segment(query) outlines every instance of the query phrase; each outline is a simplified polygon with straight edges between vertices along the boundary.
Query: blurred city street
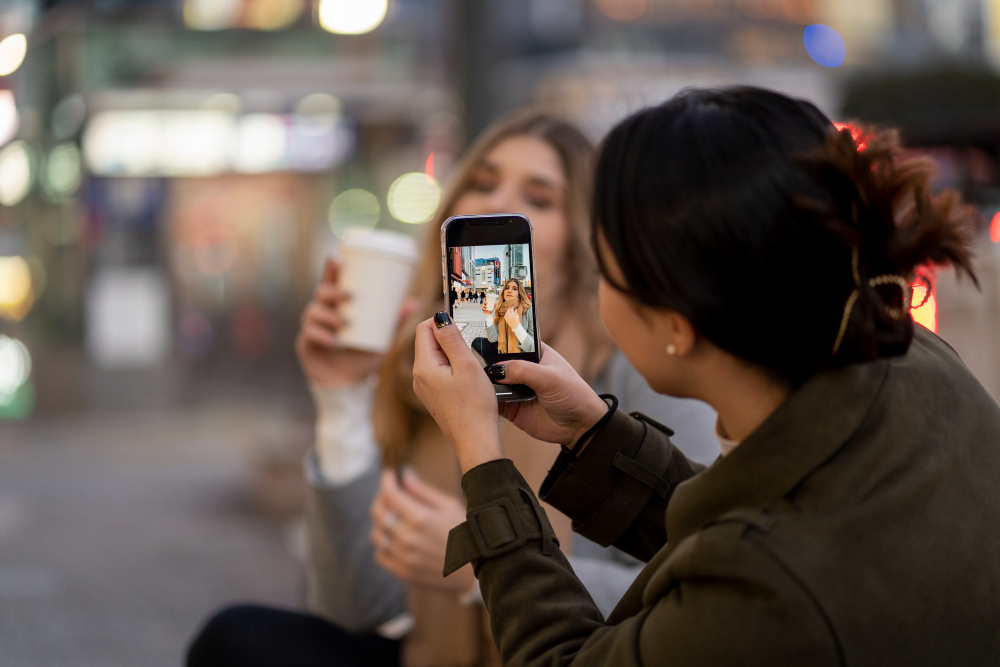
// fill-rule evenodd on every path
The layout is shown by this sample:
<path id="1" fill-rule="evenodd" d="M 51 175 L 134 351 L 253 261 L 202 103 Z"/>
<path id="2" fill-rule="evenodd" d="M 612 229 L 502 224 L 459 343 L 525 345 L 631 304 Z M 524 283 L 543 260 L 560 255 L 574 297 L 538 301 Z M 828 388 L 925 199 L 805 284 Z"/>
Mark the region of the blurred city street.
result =
<path id="1" fill-rule="evenodd" d="M 506 278 L 518 278 L 532 300 L 534 271 L 556 286 L 564 266 L 588 265 L 593 148 L 626 115 L 694 86 L 758 85 L 810 101 L 840 129 L 860 133 L 867 124 L 898 127 L 908 153 L 932 159 L 937 169 L 930 190 L 956 189 L 979 213 L 974 227 L 981 291 L 928 264 L 912 277 L 913 319 L 951 343 L 995 399 L 1000 393 L 1000 0 L 143 0 L 0 0 L 0 667 L 164 667 L 182 664 L 185 647 L 206 617 L 229 602 L 252 601 L 304 608 L 302 457 L 315 440 L 316 405 L 296 350 L 297 335 L 327 258 L 343 258 L 351 239 L 395 238 L 395 251 L 368 247 L 354 284 L 441 305 L 441 274 L 461 289 L 500 291 Z M 475 153 L 476 140 L 500 119 L 528 107 L 571 127 L 580 156 L 553 154 L 550 176 L 523 146 L 511 150 L 514 171 Z M 535 245 L 467 246 L 449 258 L 439 256 L 440 223 L 448 214 L 479 210 L 489 214 L 531 211 Z M 392 444 L 392 428 L 374 429 L 366 392 L 358 390 L 328 411 L 330 441 L 349 434 L 357 453 Z M 373 356 L 354 368 L 335 367 L 327 347 L 313 357 L 318 373 L 374 383 Z M 453 304 L 454 320 L 469 344 L 487 330 L 478 300 Z M 398 421 L 414 434 L 409 371 L 401 366 Z M 383 298 L 364 301 L 391 341 L 397 312 Z M 769 298 L 747 275 L 747 298 Z M 371 343 L 373 329 L 356 325 L 362 342 Z"/>
<path id="2" fill-rule="evenodd" d="M 183 652 L 197 627 L 211 611 L 233 601 L 258 601 L 287 606 L 302 605 L 301 568 L 289 551 L 289 534 L 285 522 L 263 518 L 252 506 L 249 467 L 254 457 L 252 446 L 274 423 L 260 412 L 233 406 L 201 411 L 84 415 L 29 423 L 0 425 L 0 661 L 6 667 L 166 667 L 181 664 Z"/>

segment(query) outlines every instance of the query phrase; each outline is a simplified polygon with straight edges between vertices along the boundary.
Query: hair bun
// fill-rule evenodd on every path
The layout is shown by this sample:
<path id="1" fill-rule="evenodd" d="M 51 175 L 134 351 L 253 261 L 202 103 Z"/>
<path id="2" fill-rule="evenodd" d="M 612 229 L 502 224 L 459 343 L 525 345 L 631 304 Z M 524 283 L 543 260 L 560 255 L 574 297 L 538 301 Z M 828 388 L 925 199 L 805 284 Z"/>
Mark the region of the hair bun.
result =
<path id="1" fill-rule="evenodd" d="M 825 217 L 834 232 L 850 249 L 852 275 L 856 291 L 846 297 L 844 317 L 832 353 L 838 363 L 858 362 L 905 353 L 912 337 L 912 320 L 908 315 L 911 291 L 902 287 L 913 282 L 921 266 L 950 265 L 979 285 L 972 270 L 970 246 L 977 214 L 974 207 L 964 204 L 955 189 L 932 194 L 930 182 L 937 168 L 931 158 L 907 156 L 900 147 L 897 131 L 856 126 L 830 131 L 823 147 L 806 160 L 831 196 L 835 210 Z"/>

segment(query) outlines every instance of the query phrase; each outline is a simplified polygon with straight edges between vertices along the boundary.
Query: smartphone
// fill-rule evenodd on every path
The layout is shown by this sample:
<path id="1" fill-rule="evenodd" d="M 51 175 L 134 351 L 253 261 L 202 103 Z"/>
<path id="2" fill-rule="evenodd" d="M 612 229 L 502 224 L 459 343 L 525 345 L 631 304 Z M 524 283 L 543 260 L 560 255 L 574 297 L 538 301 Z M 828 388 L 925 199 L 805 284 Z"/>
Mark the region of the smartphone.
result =
<path id="1" fill-rule="evenodd" d="M 539 361 L 540 344 L 535 316 L 537 310 L 531 224 L 525 216 L 518 214 L 499 214 L 495 215 L 454 216 L 445 221 L 441 229 L 444 289 L 446 309 L 490 377 L 494 377 L 491 367 L 498 362 L 513 360 Z M 535 397 L 533 390 L 523 385 L 493 385 L 498 401 L 504 402 L 529 400 Z"/>

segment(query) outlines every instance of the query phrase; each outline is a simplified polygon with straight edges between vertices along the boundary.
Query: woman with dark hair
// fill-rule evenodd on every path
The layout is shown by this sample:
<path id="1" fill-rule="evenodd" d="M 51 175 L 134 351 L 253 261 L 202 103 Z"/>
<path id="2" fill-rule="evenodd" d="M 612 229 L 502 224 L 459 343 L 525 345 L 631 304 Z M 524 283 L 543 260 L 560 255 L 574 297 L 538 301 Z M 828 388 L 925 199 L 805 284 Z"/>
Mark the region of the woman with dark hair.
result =
<path id="1" fill-rule="evenodd" d="M 506 382 L 528 384 L 539 400 L 498 406 L 490 383 L 445 313 L 419 325 L 413 385 L 459 455 L 469 519 L 450 533 L 446 571 L 473 562 L 504 665 L 824 665 L 887 666 L 1000 664 L 1000 410 L 944 341 L 912 323 L 909 312 L 913 273 L 927 263 L 950 266 L 972 278 L 967 239 L 973 212 L 952 192 L 930 194 L 930 163 L 904 159 L 893 133 L 871 132 L 858 141 L 836 128 L 810 103 L 754 88 L 691 91 L 625 119 L 605 140 L 598 163 L 592 237 L 601 262 L 601 317 L 620 348 L 657 392 L 704 400 L 716 409 L 722 456 L 705 470 L 674 449 L 668 428 L 640 414 L 619 412 L 614 396 L 597 396 L 553 350 L 543 346 L 541 363 L 507 362 Z M 612 544 L 649 563 L 607 619 L 595 608 L 563 556 L 533 492 L 506 458 L 497 434 L 497 412 L 540 440 L 564 445 L 539 495 L 574 519 L 574 528 L 600 544 Z"/>
<path id="2" fill-rule="evenodd" d="M 417 323 L 442 308 L 440 227 L 449 216 L 519 211 L 532 219 L 536 274 L 551 306 L 537 322 L 539 334 L 600 391 L 615 392 L 629 409 L 641 410 L 676 425 L 678 445 L 690 456 L 711 462 L 720 450 L 711 432 L 715 414 L 706 405 L 655 394 L 613 345 L 597 314 L 597 266 L 587 242 L 594 147 L 576 127 L 543 111 L 528 110 L 501 119 L 473 144 L 453 171 L 437 214 L 425 231 L 422 255 L 392 348 L 383 356 L 340 346 L 337 337 L 344 321 L 337 263 L 330 260 L 305 312 L 295 348 L 317 405 L 316 445 L 306 456 L 307 594 L 309 613 L 252 605 L 231 606 L 213 615 L 191 643 L 188 667 L 378 666 L 382 665 L 491 667 L 500 661 L 488 633 L 486 615 L 471 566 L 442 576 L 448 531 L 466 516 L 460 486 L 461 473 L 443 433 L 413 393 L 412 364 Z M 570 561 L 598 606 L 610 611 L 642 567 L 634 558 L 573 535 L 569 518 L 548 507 L 549 516 Z M 507 451 L 526 478 L 539 485 L 558 454 L 512 426 L 502 436 Z M 474 288 L 451 281 L 450 300 L 469 299 Z"/>

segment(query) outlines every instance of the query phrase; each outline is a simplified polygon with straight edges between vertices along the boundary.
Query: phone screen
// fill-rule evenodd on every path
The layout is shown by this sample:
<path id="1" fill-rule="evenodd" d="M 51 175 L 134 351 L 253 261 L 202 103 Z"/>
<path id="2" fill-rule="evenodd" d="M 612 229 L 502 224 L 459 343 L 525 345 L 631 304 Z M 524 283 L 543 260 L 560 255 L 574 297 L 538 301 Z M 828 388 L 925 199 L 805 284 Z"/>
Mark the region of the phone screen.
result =
<path id="1" fill-rule="evenodd" d="M 538 344 L 533 303 L 533 284 L 531 246 L 527 243 L 458 246 L 449 248 L 449 300 L 453 318 L 468 345 L 488 364 L 513 359 L 536 358 Z"/>

